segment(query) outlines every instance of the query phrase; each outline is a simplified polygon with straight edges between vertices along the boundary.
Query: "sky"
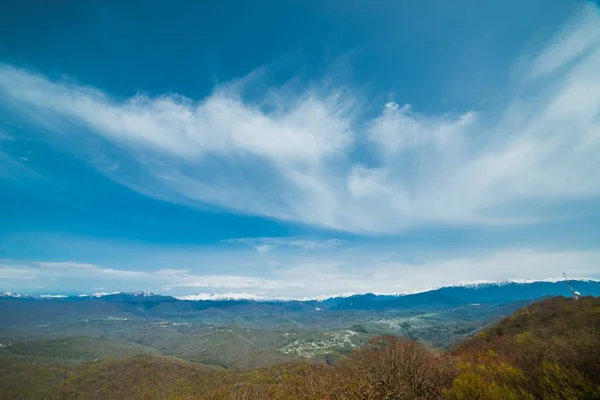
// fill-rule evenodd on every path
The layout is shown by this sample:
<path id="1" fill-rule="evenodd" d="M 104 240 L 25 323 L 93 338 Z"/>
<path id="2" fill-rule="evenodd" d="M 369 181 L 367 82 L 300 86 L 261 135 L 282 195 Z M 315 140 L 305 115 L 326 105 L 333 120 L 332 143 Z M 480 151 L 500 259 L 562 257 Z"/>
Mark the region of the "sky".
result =
<path id="1" fill-rule="evenodd" d="M 556 278 L 565 272 L 571 277 L 600 278 L 600 10 L 598 2 L 570 1 L 376 0 L 366 3 L 354 0 L 164 1 L 43 2 L 5 0 L 0 7 L 0 290 L 44 294 L 82 294 L 145 290 L 177 296 L 214 294 L 298 298 L 347 293 L 406 293 L 465 282 Z"/>

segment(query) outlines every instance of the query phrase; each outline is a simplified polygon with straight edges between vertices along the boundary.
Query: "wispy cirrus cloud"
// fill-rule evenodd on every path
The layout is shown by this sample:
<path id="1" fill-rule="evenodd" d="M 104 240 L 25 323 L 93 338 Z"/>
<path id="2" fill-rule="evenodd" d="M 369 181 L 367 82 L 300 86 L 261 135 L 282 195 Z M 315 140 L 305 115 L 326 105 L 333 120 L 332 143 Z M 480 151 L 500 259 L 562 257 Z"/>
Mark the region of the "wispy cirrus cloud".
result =
<path id="1" fill-rule="evenodd" d="M 290 281 L 279 279 L 269 279 L 260 277 L 244 276 L 220 275 L 206 275 L 202 276 L 187 276 L 181 282 L 165 285 L 165 287 L 174 288 L 198 288 L 227 289 L 253 289 L 263 291 L 273 291 L 282 290 L 290 288 L 304 288 L 306 284 L 295 281 Z"/>
<path id="2" fill-rule="evenodd" d="M 0 259 L 0 271 L 6 279 L 21 279 L 22 276 L 27 276 L 31 279 L 64 278 L 91 277 L 111 279 L 112 278 L 122 278 L 143 279 L 149 276 L 148 272 L 141 271 L 109 268 L 93 264 L 69 261 L 60 262 Z"/>
<path id="3" fill-rule="evenodd" d="M 187 269 L 163 269 L 144 271 L 108 267 L 85 263 L 67 261 L 63 262 L 53 262 L 3 259 L 0 263 L 0 275 L 8 282 L 15 280 L 75 280 L 81 283 L 92 278 L 96 282 L 101 281 L 114 288 L 117 283 L 121 284 L 125 283 L 130 289 L 154 287 L 165 291 L 169 291 L 176 288 L 201 288 L 213 290 L 230 289 L 228 290 L 252 289 L 262 291 L 288 290 L 292 288 L 303 288 L 306 284 L 296 281 L 273 277 L 269 278 L 256 276 L 224 275 L 209 275 L 191 271 Z"/>
<path id="4" fill-rule="evenodd" d="M 588 7 L 574 17 L 572 21 L 560 32 L 555 35 L 547 45 L 543 52 L 532 62 L 530 73 L 530 78 L 538 78 L 551 74 L 564 67 L 578 61 L 578 57 L 582 56 L 597 47 L 600 40 L 600 24 L 598 24 L 598 9 L 589 3 Z"/>
<path id="5" fill-rule="evenodd" d="M 185 275 L 191 272 L 187 269 L 162 269 L 154 271 L 155 274 L 159 275 L 170 276 Z"/>
<path id="6" fill-rule="evenodd" d="M 375 117 L 366 117 L 351 89 L 313 85 L 297 93 L 284 88 L 273 88 L 268 96 L 253 102 L 245 100 L 245 83 L 218 86 L 206 99 L 194 100 L 175 95 L 156 96 L 138 95 L 126 100 L 115 99 L 99 89 L 53 81 L 41 75 L 6 65 L 0 67 L 0 99 L 36 123 L 43 124 L 52 135 L 49 139 L 87 159 L 104 174 L 134 190 L 159 199 L 193 205 L 209 204 L 239 212 L 361 233 L 392 232 L 423 225 L 528 223 L 581 213 L 580 205 L 600 199 L 600 120 L 600 82 L 597 78 L 600 67 L 600 17 L 596 5 L 588 4 L 537 54 L 527 54 L 516 79 L 511 98 L 503 107 L 427 116 L 408 106 L 389 101 Z M 263 252 L 281 244 L 260 242 L 255 248 Z"/>
<path id="7" fill-rule="evenodd" d="M 41 175 L 29 168 L 26 164 L 29 158 L 23 155 L 17 156 L 10 154 L 5 148 L 7 143 L 15 142 L 15 138 L 9 134 L 1 130 L 0 131 L 0 178 L 16 179 L 16 178 L 24 175 L 31 177 L 40 177 Z"/>
<path id="8" fill-rule="evenodd" d="M 305 250 L 310 250 L 327 249 L 333 247 L 340 246 L 345 242 L 342 240 L 333 238 L 331 239 L 322 239 L 299 237 L 259 237 L 257 238 L 239 238 L 222 240 L 222 243 L 237 244 L 245 244 L 253 247 L 260 252 L 265 252 L 280 247 L 286 247 L 297 248 Z"/>
<path id="9" fill-rule="evenodd" d="M 67 269 L 92 269 L 96 270 L 101 268 L 96 265 L 87 263 L 71 262 L 65 261 L 67 262 L 43 262 L 37 261 L 39 262 L 32 262 L 32 264 L 43 268 Z"/>

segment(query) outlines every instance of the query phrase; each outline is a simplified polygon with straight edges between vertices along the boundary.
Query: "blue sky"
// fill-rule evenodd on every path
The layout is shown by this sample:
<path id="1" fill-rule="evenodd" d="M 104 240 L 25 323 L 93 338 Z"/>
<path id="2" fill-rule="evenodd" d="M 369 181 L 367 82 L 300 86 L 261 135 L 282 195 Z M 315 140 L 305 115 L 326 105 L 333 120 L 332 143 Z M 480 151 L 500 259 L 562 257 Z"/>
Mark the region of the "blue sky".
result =
<path id="1" fill-rule="evenodd" d="M 466 281 L 553 278 L 565 271 L 572 276 L 600 278 L 600 84 L 600 12 L 596 2 L 571 1 L 438 2 L 357 1 L 161 2 L 63 2 L 51 5 L 25 1 L 4 2 L 0 18 L 0 290 L 45 293 L 81 293 L 144 290 L 181 295 L 201 293 L 240 293 L 263 296 L 305 297 L 348 292 L 407 292 Z"/>

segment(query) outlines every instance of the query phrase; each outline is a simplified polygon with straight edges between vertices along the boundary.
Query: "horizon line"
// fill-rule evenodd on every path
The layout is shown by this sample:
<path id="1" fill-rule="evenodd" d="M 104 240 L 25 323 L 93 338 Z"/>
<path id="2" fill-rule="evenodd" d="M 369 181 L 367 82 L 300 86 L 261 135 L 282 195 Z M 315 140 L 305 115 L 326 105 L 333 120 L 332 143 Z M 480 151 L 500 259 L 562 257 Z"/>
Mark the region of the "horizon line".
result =
<path id="1" fill-rule="evenodd" d="M 600 282 L 599 278 L 581 277 L 558 278 L 528 279 L 512 279 L 495 281 L 489 280 L 462 281 L 455 284 L 427 288 L 401 292 L 347 292 L 335 294 L 324 294 L 312 296 L 297 297 L 275 296 L 268 296 L 249 293 L 238 292 L 216 293 L 203 292 L 194 294 L 180 295 L 174 296 L 169 294 L 147 290 L 135 291 L 97 292 L 99 293 L 86 294 L 71 292 L 66 292 L 50 294 L 44 293 L 2 291 L 0 296 L 11 297 L 32 297 L 44 299 L 96 297 L 96 298 L 120 294 L 151 296 L 161 296 L 170 297 L 182 301 L 226 301 L 237 300 L 262 301 L 266 302 L 273 301 L 323 301 L 334 298 L 344 298 L 371 294 L 378 296 L 406 296 L 438 290 L 443 288 L 460 287 L 476 287 L 482 285 L 550 283 L 569 282 Z"/>

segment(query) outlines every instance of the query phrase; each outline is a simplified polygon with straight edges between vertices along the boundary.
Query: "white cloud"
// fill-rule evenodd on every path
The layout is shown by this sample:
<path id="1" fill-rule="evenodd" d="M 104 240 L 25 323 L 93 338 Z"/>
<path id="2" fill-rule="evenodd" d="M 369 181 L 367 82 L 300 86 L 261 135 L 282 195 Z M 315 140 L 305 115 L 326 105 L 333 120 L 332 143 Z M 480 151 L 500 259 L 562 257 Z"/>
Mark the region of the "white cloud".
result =
<path id="1" fill-rule="evenodd" d="M 311 250 L 326 249 L 342 245 L 344 242 L 339 239 L 319 239 L 300 237 L 258 237 L 256 238 L 239 238 L 223 240 L 222 243 L 227 243 L 234 244 L 238 243 L 250 245 L 255 248 L 259 252 L 266 252 L 274 249 L 278 247 L 288 247 L 297 248 L 305 250 Z"/>
<path id="2" fill-rule="evenodd" d="M 287 288 L 302 288 L 306 285 L 302 283 L 291 281 L 245 276 L 219 275 L 206 275 L 204 276 L 193 276 L 187 277 L 183 280 L 177 283 L 166 285 L 166 287 L 191 288 L 232 288 L 236 289 L 243 288 L 253 288 L 261 290 L 279 290 Z"/>
<path id="3" fill-rule="evenodd" d="M 114 276 L 121 278 L 145 278 L 149 276 L 148 272 L 139 271 L 123 270 L 108 268 L 100 269 L 99 268 L 98 272 L 105 275 Z"/>
<path id="4" fill-rule="evenodd" d="M 465 249 L 448 253 L 430 250 L 417 254 L 411 254 L 408 261 L 405 250 L 382 249 L 367 247 L 333 248 L 329 251 L 296 253 L 275 250 L 266 254 L 258 254 L 250 249 L 236 254 L 238 264 L 255 261 L 262 262 L 261 268 L 239 273 L 224 267 L 220 274 L 207 274 L 203 272 L 206 260 L 201 251 L 196 254 L 196 268 L 182 269 L 160 269 L 144 272 L 106 267 L 75 269 L 66 264 L 65 268 L 43 268 L 36 265 L 40 262 L 0 260 L 0 274 L 3 286 L 0 290 L 30 291 L 43 282 L 45 293 L 63 293 L 65 288 L 76 289 L 80 293 L 92 293 L 99 290 L 103 292 L 149 290 L 155 293 L 171 293 L 176 296 L 200 293 L 210 293 L 219 296 L 234 293 L 270 298 L 315 298 L 343 293 L 411 293 L 466 282 L 517 280 L 555 280 L 565 271 L 571 278 L 584 277 L 599 279 L 600 251 L 565 250 L 506 249 L 483 253 Z M 221 249 L 223 254 L 232 253 L 227 249 Z"/>
<path id="5" fill-rule="evenodd" d="M 150 276 L 147 272 L 130 270 L 108 268 L 92 264 L 68 261 L 62 262 L 31 261 L 21 260 L 6 260 L 0 260 L 0 276 L 8 280 L 17 279 L 54 279 L 58 278 L 77 279 L 113 279 L 115 278 L 142 281 Z"/>
<path id="6" fill-rule="evenodd" d="M 70 262 L 33 262 L 33 264 L 43 268 L 71 269 L 98 269 L 99 267 L 93 264 L 84 263 Z"/>
<path id="7" fill-rule="evenodd" d="M 580 203 L 600 200 L 600 79 L 600 20 L 597 7 L 589 4 L 536 55 L 531 55 L 507 105 L 502 109 L 466 111 L 457 114 L 425 115 L 390 101 L 377 117 L 366 119 L 349 89 L 326 90 L 315 85 L 298 94 L 284 88 L 274 89 L 261 102 L 244 101 L 245 83 L 220 86 L 209 97 L 196 101 L 175 95 L 152 97 L 139 94 L 122 102 L 97 89 L 58 82 L 11 66 L 0 67 L 0 98 L 53 132 L 52 141 L 80 155 L 117 182 L 154 198 L 191 205 L 210 204 L 240 212 L 356 232 L 396 232 L 409 227 L 431 224 L 483 224 L 528 223 L 581 213 Z M 273 244 L 263 243 L 256 250 L 267 252 Z"/>
<path id="8" fill-rule="evenodd" d="M 373 141 L 387 158 L 397 158 L 402 151 L 422 151 L 430 146 L 438 152 L 454 149 L 450 147 L 456 144 L 469 126 L 475 122 L 475 113 L 470 111 L 456 118 L 448 116 L 430 117 L 413 113 L 410 105 L 399 106 L 394 101 L 385 105 L 382 115 L 372 121 L 368 131 Z"/>
<path id="9" fill-rule="evenodd" d="M 260 244 L 253 247 L 259 252 L 266 252 L 271 250 L 275 247 L 272 245 L 264 244 Z"/>
<path id="10" fill-rule="evenodd" d="M 189 270 L 185 269 L 163 269 L 155 271 L 154 272 L 155 274 L 160 275 L 170 276 L 177 275 L 185 275 L 189 273 Z"/>
<path id="11" fill-rule="evenodd" d="M 17 267 L 9 265 L 3 265 L 0 269 L 0 278 L 6 282 L 12 280 L 35 280 L 37 277 L 28 273 L 30 272 Z"/>
<path id="12" fill-rule="evenodd" d="M 548 45 L 545 50 L 532 64 L 531 77 L 535 78 L 544 76 L 552 73 L 574 61 L 578 57 L 597 46 L 600 39 L 600 18 L 596 6 L 590 3 L 584 3 L 582 12 L 575 16 L 572 21 L 563 28 Z"/>
<path id="13" fill-rule="evenodd" d="M 195 301 L 206 300 L 242 300 L 240 299 L 249 300 L 272 300 L 272 298 L 257 295 L 248 293 L 241 293 L 231 292 L 229 293 L 202 293 L 191 295 L 177 296 L 178 299 L 183 300 L 191 300 Z"/>
<path id="14" fill-rule="evenodd" d="M 539 251 L 530 249 L 512 250 L 503 250 L 483 255 L 465 253 L 461 255 L 431 255 L 418 262 L 403 261 L 401 255 L 393 254 L 383 256 L 373 251 L 362 250 L 347 254 L 332 254 L 327 257 L 314 258 L 286 259 L 280 262 L 286 266 L 273 271 L 278 279 L 305 283 L 305 288 L 301 291 L 292 289 L 269 292 L 282 296 L 295 297 L 316 296 L 328 293 L 412 293 L 468 281 L 545 280 L 561 276 L 563 271 L 574 277 L 600 278 L 597 266 L 600 261 L 600 251 Z"/>

